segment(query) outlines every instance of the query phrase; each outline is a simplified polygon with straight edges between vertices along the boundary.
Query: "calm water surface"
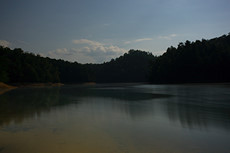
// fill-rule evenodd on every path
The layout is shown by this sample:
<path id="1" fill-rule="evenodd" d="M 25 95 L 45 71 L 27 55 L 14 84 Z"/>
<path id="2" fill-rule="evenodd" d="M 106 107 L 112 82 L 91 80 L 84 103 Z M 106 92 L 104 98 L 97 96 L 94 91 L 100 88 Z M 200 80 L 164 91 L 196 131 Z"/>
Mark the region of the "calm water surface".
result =
<path id="1" fill-rule="evenodd" d="M 224 84 L 200 85 L 137 85 L 117 84 L 113 85 L 103 84 L 105 85 L 83 86 L 84 85 L 43 88 L 23 88 L 10 91 L 4 94 L 0 95 L 0 153 L 230 153 L 230 85 Z"/>

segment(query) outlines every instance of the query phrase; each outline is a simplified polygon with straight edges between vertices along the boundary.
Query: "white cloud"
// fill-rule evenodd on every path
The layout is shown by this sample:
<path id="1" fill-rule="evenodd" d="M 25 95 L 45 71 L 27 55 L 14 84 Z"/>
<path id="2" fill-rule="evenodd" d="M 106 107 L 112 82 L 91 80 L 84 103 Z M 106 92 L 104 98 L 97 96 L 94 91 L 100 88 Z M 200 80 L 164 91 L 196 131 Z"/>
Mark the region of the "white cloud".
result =
<path id="1" fill-rule="evenodd" d="M 144 38 L 140 39 L 136 39 L 135 42 L 136 42 L 149 41 L 153 39 L 151 38 Z"/>
<path id="2" fill-rule="evenodd" d="M 63 49 L 58 49 L 51 51 L 50 51 L 46 54 L 40 54 L 43 56 L 47 56 L 51 58 L 60 59 L 68 60 L 71 61 L 75 60 L 71 58 L 71 54 L 72 55 L 70 51 L 69 51 L 65 48 L 61 48 Z"/>
<path id="3" fill-rule="evenodd" d="M 171 34 L 167 36 L 160 36 L 157 38 L 161 39 L 165 39 L 170 40 L 173 38 L 179 36 L 176 34 Z"/>
<path id="4" fill-rule="evenodd" d="M 127 52 L 128 51 L 124 49 L 117 46 L 112 45 L 108 45 L 95 41 L 93 41 L 85 39 L 82 39 L 78 40 L 73 40 L 73 43 L 76 44 L 85 44 L 85 46 L 80 48 L 75 49 L 71 49 L 75 51 L 75 53 L 81 54 L 89 58 L 90 57 L 96 63 L 100 63 L 102 62 L 112 60 L 110 59 L 115 58 Z"/>
<path id="5" fill-rule="evenodd" d="M 77 40 L 73 40 L 72 42 L 78 46 L 71 49 L 67 49 L 65 48 L 61 49 L 57 49 L 53 51 L 51 51 L 46 55 L 52 58 L 60 59 L 60 58 L 65 60 L 72 61 L 76 61 L 80 63 L 100 63 L 111 60 L 113 58 L 115 58 L 127 52 L 128 51 L 124 49 L 117 46 L 112 45 L 108 45 L 95 41 L 84 39 L 81 39 Z"/>
<path id="6" fill-rule="evenodd" d="M 69 53 L 66 48 L 62 48 L 64 49 L 58 49 L 55 51 L 59 54 L 68 54 Z"/>
<path id="7" fill-rule="evenodd" d="M 160 50 L 162 51 L 153 51 L 153 54 L 158 56 L 161 55 L 167 51 L 163 50 Z"/>
<path id="8" fill-rule="evenodd" d="M 91 46 L 100 46 L 104 44 L 98 42 L 85 39 L 80 39 L 78 40 L 73 40 L 73 43 L 76 44 L 87 44 Z"/>
<path id="9" fill-rule="evenodd" d="M 55 54 L 56 55 L 63 55 L 70 54 L 68 50 L 65 48 L 61 49 L 57 49 L 53 51 L 48 52 L 48 54 L 46 55 L 50 56 Z"/>
<path id="10" fill-rule="evenodd" d="M 127 41 L 123 43 L 127 44 L 140 42 L 154 40 L 151 38 L 142 38 L 140 39 L 133 40 L 131 41 Z"/>
<path id="11" fill-rule="evenodd" d="M 11 46 L 10 45 L 10 42 L 9 42 L 5 40 L 0 40 L 0 46 L 7 47 Z"/>
<path id="12" fill-rule="evenodd" d="M 100 54 L 101 53 L 109 53 L 113 52 L 115 54 L 125 53 L 126 51 L 127 50 L 117 47 L 119 46 L 108 45 L 95 41 L 93 41 L 85 39 L 82 39 L 78 40 L 73 40 L 73 43 L 76 44 L 85 44 L 85 46 L 83 48 L 79 49 L 81 52 L 85 52 L 89 53 L 96 52 Z"/>
<path id="13" fill-rule="evenodd" d="M 128 41 L 124 42 L 124 44 L 129 44 L 133 42 L 131 41 Z"/>

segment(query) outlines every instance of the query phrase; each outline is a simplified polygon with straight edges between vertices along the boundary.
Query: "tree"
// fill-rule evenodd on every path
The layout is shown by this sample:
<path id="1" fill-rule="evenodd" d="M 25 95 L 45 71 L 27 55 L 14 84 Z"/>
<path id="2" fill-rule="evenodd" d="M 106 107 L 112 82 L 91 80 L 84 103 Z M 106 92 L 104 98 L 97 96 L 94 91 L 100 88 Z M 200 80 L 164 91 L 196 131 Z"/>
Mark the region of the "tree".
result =
<path id="1" fill-rule="evenodd" d="M 168 48 L 166 53 L 156 59 L 152 64 L 151 73 L 151 77 L 150 79 L 152 83 L 180 83 L 203 82 L 226 82 L 230 81 L 230 71 L 229 73 L 230 65 L 230 35 L 225 35 L 220 37 L 209 40 L 196 41 L 191 43 L 189 40 L 184 43 L 179 43 L 177 48 L 172 47 Z"/>

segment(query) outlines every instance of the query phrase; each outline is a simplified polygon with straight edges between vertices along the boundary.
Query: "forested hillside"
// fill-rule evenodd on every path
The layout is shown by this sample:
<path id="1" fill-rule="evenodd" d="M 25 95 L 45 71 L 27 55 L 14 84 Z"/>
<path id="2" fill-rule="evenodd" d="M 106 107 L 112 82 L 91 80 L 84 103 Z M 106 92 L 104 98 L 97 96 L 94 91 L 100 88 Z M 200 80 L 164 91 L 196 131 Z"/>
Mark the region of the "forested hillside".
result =
<path id="1" fill-rule="evenodd" d="M 41 56 L 26 52 L 20 49 L 15 49 L 5 48 L 0 46 L 0 82 L 3 82 L 11 84 L 16 83 L 40 83 L 51 82 L 72 83 L 95 82 L 101 83 L 120 82 L 140 82 L 163 83 L 184 83 L 207 82 L 230 82 L 230 34 L 209 40 L 205 40 L 192 42 L 188 41 L 181 43 L 177 47 L 171 47 L 162 55 L 157 57 L 148 52 L 137 50 L 131 50 L 118 58 L 102 64 L 82 64 L 75 62 L 71 62 L 41 57 Z"/>
<path id="2" fill-rule="evenodd" d="M 88 65 L 88 69 L 89 67 L 91 74 L 88 76 L 93 76 L 95 77 L 90 79 L 95 82 L 103 82 L 101 83 L 110 82 L 148 82 L 149 77 L 150 73 L 150 70 L 151 62 L 156 58 L 150 53 L 138 50 L 130 50 L 129 52 L 124 54 L 125 55 L 118 57 L 120 58 L 113 59 L 109 62 L 101 64 L 96 65 L 94 64 Z"/>
<path id="3" fill-rule="evenodd" d="M 113 59 L 109 62 L 101 64 L 80 64 L 76 62 L 70 62 L 62 60 L 58 60 L 47 58 L 42 57 L 34 54 L 25 52 L 20 49 L 16 49 L 12 50 L 8 48 L 0 47 L 0 82 L 11 83 L 38 83 L 51 82 L 72 83 L 95 82 L 144 82 L 148 81 L 149 76 L 150 64 L 154 57 L 152 54 L 142 51 L 135 50 L 131 50 L 127 53 L 117 59 Z"/>
<path id="4" fill-rule="evenodd" d="M 0 46 L 0 80 L 1 82 L 10 83 L 18 83 L 39 82 L 58 82 L 60 81 L 58 68 L 52 64 L 48 58 L 44 58 L 38 55 L 36 55 L 32 53 L 27 53 L 20 49 L 16 49 L 12 50 L 8 48 L 5 48 Z"/>
<path id="5" fill-rule="evenodd" d="M 179 43 L 178 48 L 172 47 L 168 48 L 166 52 L 161 56 L 152 62 L 151 75 L 150 79 L 152 83 L 181 83 L 204 82 L 230 82 L 230 34 L 227 35 L 224 35 L 220 37 L 209 40 L 204 40 L 200 41 L 198 40 L 194 42 L 187 41 L 184 43 Z"/>

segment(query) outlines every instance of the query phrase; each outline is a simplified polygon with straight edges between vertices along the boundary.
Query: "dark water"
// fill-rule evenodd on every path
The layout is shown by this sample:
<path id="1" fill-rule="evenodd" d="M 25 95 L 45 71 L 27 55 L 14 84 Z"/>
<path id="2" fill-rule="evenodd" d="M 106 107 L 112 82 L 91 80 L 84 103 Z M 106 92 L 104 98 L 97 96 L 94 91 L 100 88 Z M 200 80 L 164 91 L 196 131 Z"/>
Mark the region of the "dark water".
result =
<path id="1" fill-rule="evenodd" d="M 230 85 L 225 84 L 199 85 L 138 85 L 116 84 L 117 85 L 69 86 L 46 88 L 23 88 L 10 91 L 0 96 L 0 153 L 230 153 Z"/>

